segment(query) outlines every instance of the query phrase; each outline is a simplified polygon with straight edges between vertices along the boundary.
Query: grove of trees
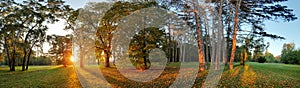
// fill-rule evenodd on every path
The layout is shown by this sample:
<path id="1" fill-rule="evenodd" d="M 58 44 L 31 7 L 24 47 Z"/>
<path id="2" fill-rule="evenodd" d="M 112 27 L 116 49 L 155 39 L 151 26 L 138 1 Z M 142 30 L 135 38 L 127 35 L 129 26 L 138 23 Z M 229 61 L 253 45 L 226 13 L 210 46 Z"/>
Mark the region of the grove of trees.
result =
<path id="1" fill-rule="evenodd" d="M 154 1 L 126 2 L 120 1 L 116 2 L 112 5 L 111 9 L 106 12 L 100 21 L 100 26 L 97 33 L 98 38 L 98 42 L 101 41 L 100 43 L 104 44 L 106 47 L 102 47 L 105 52 L 106 49 L 106 62 L 108 68 L 109 64 L 109 57 L 111 57 L 109 52 L 111 47 L 109 46 L 110 40 L 113 36 L 110 36 L 118 25 L 111 25 L 115 22 L 129 14 L 132 11 L 139 10 L 133 6 L 138 6 L 142 7 L 148 3 L 154 4 L 153 6 L 166 9 L 166 10 L 173 11 L 179 19 L 185 20 L 190 27 L 194 35 L 196 35 L 198 50 L 198 61 L 199 61 L 201 70 L 204 70 L 205 61 L 213 61 L 218 65 L 221 60 L 226 64 L 229 59 L 230 63 L 229 68 L 232 69 L 233 63 L 236 57 L 234 56 L 239 56 L 244 59 L 241 59 L 242 66 L 249 57 L 253 58 L 257 60 L 262 55 L 268 45 L 264 42 L 264 38 L 268 37 L 275 39 L 283 39 L 285 38 L 277 35 L 270 34 L 264 31 L 264 21 L 269 20 L 275 20 L 292 21 L 298 18 L 292 13 L 293 10 L 287 7 L 279 4 L 287 0 L 267 1 L 237 0 L 215 0 L 204 2 L 202 2 L 206 4 L 202 4 L 195 2 L 187 0 L 174 0 L 170 1 L 158 0 L 159 1 Z M 240 55 L 237 55 L 236 48 L 238 43 L 242 44 L 239 49 Z M 252 27 L 250 29 L 242 27 L 245 25 Z M 118 14 L 119 17 L 114 17 L 113 13 L 114 14 Z M 212 22 L 217 24 L 212 25 L 208 24 Z M 225 51 L 228 53 L 222 53 L 220 52 Z M 126 8 L 121 8 L 122 6 L 126 6 Z M 115 9 L 117 11 L 110 12 Z M 105 29 L 110 31 L 104 31 L 104 29 Z M 105 43 L 104 39 L 108 41 Z M 226 50 L 222 50 L 222 49 L 227 48 Z M 145 2 L 146 4 L 140 4 Z M 211 3 L 214 6 L 210 6 Z M 217 47 L 222 47 L 221 49 Z M 250 54 L 253 52 L 253 55 Z M 124 14 L 121 12 L 125 12 Z M 111 24 L 104 24 L 109 23 Z"/>
<path id="2" fill-rule="evenodd" d="M 43 44 L 46 40 L 46 36 L 47 24 L 56 22 L 61 19 L 65 19 L 69 18 L 69 14 L 74 10 L 68 5 L 65 5 L 65 2 L 60 0 L 27 0 L 23 1 L 7 0 L 0 0 L 0 9 L 1 13 L 0 22 L 0 36 L 1 52 L 6 54 L 4 57 L 7 61 L 10 71 L 15 71 L 15 67 L 18 61 L 22 62 L 22 71 L 28 70 L 28 66 L 30 62 L 34 47 L 40 47 L 35 51 L 41 51 Z"/>
<path id="3" fill-rule="evenodd" d="M 138 27 L 144 29 L 135 35 L 131 41 L 129 50 L 118 49 L 126 52 L 132 59 L 139 62 L 133 62 L 136 64 L 143 64 L 142 69 L 147 69 L 150 64 L 147 59 L 150 50 L 154 48 L 160 48 L 165 52 L 169 62 L 191 61 L 195 61 L 199 62 L 201 72 L 206 69 L 206 64 L 215 65 L 215 69 L 219 69 L 219 65 L 227 65 L 229 61 L 229 69 L 233 69 L 233 62 L 239 60 L 243 66 L 247 60 L 258 61 L 259 58 L 264 55 L 263 53 L 269 45 L 264 42 L 264 38 L 285 39 L 284 37 L 267 33 L 264 28 L 264 21 L 271 20 L 293 21 L 298 18 L 293 14 L 293 10 L 281 4 L 289 0 L 205 0 L 201 2 L 197 0 L 136 0 L 89 3 L 84 7 L 77 10 L 73 9 L 62 0 L 28 0 L 21 2 L 17 2 L 13 0 L 5 0 L 0 3 L 1 18 L 0 16 L 0 50 L 1 60 L 5 60 L 10 68 L 11 71 L 15 71 L 15 67 L 20 60 L 23 71 L 28 70 L 28 66 L 31 62 L 32 53 L 42 51 L 43 42 L 49 42 L 51 48 L 47 57 L 51 57 L 53 62 L 62 63 L 65 67 L 69 63 L 69 59 L 72 55 L 72 48 L 78 48 L 78 58 L 80 63 L 80 67 L 84 67 L 84 62 L 95 62 L 91 58 L 91 54 L 95 54 L 97 62 L 104 61 L 105 67 L 110 67 L 111 58 L 113 58 L 113 64 L 117 60 L 123 58 L 117 58 L 113 57 L 112 49 L 112 41 L 114 37 L 120 35 L 114 35 L 123 19 L 132 14 L 146 8 L 153 7 L 164 9 L 172 14 L 172 17 L 166 18 L 168 22 L 160 28 L 150 27 L 146 28 Z M 47 24 L 56 22 L 60 20 L 68 21 L 65 29 L 74 31 L 72 35 L 64 36 L 60 36 L 54 35 L 50 36 L 46 36 Z M 285 44 L 280 58 L 282 63 L 299 64 L 298 56 L 299 50 L 295 50 L 292 45 Z M 266 52 L 265 57 L 267 62 L 275 62 L 273 54 Z M 148 19 L 144 21 L 145 25 L 150 22 L 157 22 Z M 183 38 L 179 35 L 188 35 L 193 37 Z M 197 52 L 196 55 L 186 52 Z M 188 28 L 186 29 L 183 27 L 185 24 Z M 35 50 L 33 48 L 40 48 Z"/>

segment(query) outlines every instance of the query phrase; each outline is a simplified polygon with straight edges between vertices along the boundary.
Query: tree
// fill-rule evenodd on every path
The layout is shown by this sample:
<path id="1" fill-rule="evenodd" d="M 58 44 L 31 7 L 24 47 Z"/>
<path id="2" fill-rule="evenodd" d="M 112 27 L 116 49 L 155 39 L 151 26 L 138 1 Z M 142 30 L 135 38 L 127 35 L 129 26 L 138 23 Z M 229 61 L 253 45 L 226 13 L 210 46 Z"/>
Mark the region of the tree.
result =
<path id="1" fill-rule="evenodd" d="M 238 0 L 238 4 L 236 4 L 236 9 L 234 21 L 234 27 L 233 34 L 232 45 L 231 54 L 229 68 L 231 71 L 233 68 L 233 64 L 236 48 L 236 40 L 238 27 L 239 19 L 239 13 L 240 7 L 242 0 Z"/>
<path id="2" fill-rule="evenodd" d="M 198 6 L 199 3 L 197 1 L 193 2 L 186 1 L 179 1 L 174 3 L 178 4 L 175 8 L 177 8 L 179 11 L 184 13 L 184 15 L 179 14 L 181 13 L 177 13 L 180 17 L 181 15 L 181 19 L 186 20 L 187 24 L 191 27 L 191 31 L 193 31 L 196 36 L 198 49 L 198 61 L 200 65 L 200 67 L 199 65 L 201 71 L 204 71 L 205 69 L 204 51 L 203 40 L 203 35 L 202 33 L 203 29 L 201 21 L 202 21 L 199 7 Z M 172 2 L 173 1 L 169 2 L 172 3 Z M 179 4 L 180 2 L 182 4 Z M 172 6 L 172 4 L 169 5 Z"/>
<path id="3" fill-rule="evenodd" d="M 281 59 L 279 58 L 281 58 L 279 54 L 278 56 L 275 56 L 275 63 L 280 63 Z"/>
<path id="4" fill-rule="evenodd" d="M 265 58 L 267 63 L 274 63 L 275 62 L 275 58 L 273 54 L 267 51 L 265 53 Z"/>
<path id="5" fill-rule="evenodd" d="M 287 43 L 283 44 L 283 47 L 280 59 L 282 63 L 289 64 L 300 64 L 299 61 L 300 63 L 300 49 L 296 50 L 298 49 L 295 49 L 295 45 L 296 44 L 292 43 L 285 44 Z"/>
<path id="6" fill-rule="evenodd" d="M 48 52 L 49 52 L 49 56 L 52 56 L 57 63 L 59 66 L 59 64 L 63 64 L 65 68 L 66 67 L 71 63 L 70 60 L 70 59 L 72 55 L 72 42 L 71 35 L 63 36 L 52 35 L 47 37 L 47 41 L 48 41 L 51 47 Z"/>
<path id="7" fill-rule="evenodd" d="M 249 54 L 247 53 L 249 53 L 245 45 L 242 46 L 238 48 L 239 50 L 237 53 L 239 57 L 241 63 L 240 64 L 244 66 L 249 56 Z"/>
<path id="8" fill-rule="evenodd" d="M 97 55 L 96 57 L 98 60 L 98 64 L 100 63 L 99 59 L 99 55 L 100 57 L 102 51 L 96 48 L 96 50 L 95 49 L 95 41 L 94 43 L 95 38 L 94 36 L 98 28 L 99 20 L 103 17 L 105 12 L 110 8 L 111 3 L 106 2 L 102 2 L 98 3 L 90 2 L 91 3 L 87 3 L 87 5 L 83 8 L 78 10 L 78 13 L 73 15 L 77 16 L 75 20 L 74 18 L 74 23 L 71 23 L 72 27 L 74 27 L 70 29 L 73 31 L 73 39 L 77 41 L 73 41 L 75 46 L 78 46 L 79 55 L 79 59 L 80 67 L 84 67 L 84 58 L 88 57 L 90 55 L 86 55 L 92 52 L 89 52 L 95 50 Z M 92 56 L 91 54 L 90 56 Z M 93 59 L 92 61 L 94 61 Z"/>
<path id="9" fill-rule="evenodd" d="M 1 24 L 1 35 L 3 39 L 3 43 L 2 44 L 6 47 L 7 57 L 10 64 L 10 70 L 13 71 L 15 70 L 16 53 L 17 41 L 22 40 L 21 44 L 23 48 L 24 56 L 23 54 L 22 66 L 22 70 L 24 71 L 28 69 L 28 64 L 30 60 L 30 56 L 32 51 L 32 49 L 34 46 L 38 47 L 42 46 L 43 43 L 46 35 L 45 31 L 47 30 L 47 27 L 45 23 L 52 23 L 56 22 L 60 18 L 67 16 L 69 16 L 65 14 L 68 13 L 72 11 L 72 10 L 69 6 L 64 4 L 64 1 L 58 0 L 50 0 L 46 1 L 42 0 L 32 0 L 20 2 L 10 1 L 11 0 L 7 0 L 5 1 L 1 1 L 1 18 L 0 16 Z M 12 39 L 12 43 L 9 43 L 10 39 Z M 10 50 L 14 51 L 10 54 L 9 52 Z M 11 48 L 9 47 L 12 46 Z"/>
<path id="10" fill-rule="evenodd" d="M 132 57 L 131 62 L 133 62 L 138 69 L 143 70 L 148 69 L 151 65 L 150 61 L 149 60 L 149 53 L 152 49 L 159 48 L 163 49 L 163 48 L 166 44 L 166 39 L 164 38 L 165 34 L 165 32 L 164 31 L 154 27 L 148 27 L 150 28 L 145 28 L 145 29 L 140 31 L 137 35 L 134 36 L 130 43 L 129 48 L 129 56 Z M 143 64 L 143 66 L 141 65 L 139 64 Z M 142 63 L 140 62 L 143 61 Z M 148 66 L 147 64 L 148 62 Z"/>
<path id="11" fill-rule="evenodd" d="M 285 21 L 292 21 L 298 18 L 291 12 L 293 11 L 292 9 L 288 9 L 287 6 L 283 6 L 277 3 L 288 1 L 286 0 L 267 1 L 258 1 L 246 0 L 238 3 L 240 3 L 240 5 L 239 5 L 241 9 L 235 9 L 237 10 L 241 10 L 239 15 L 240 17 L 235 19 L 235 20 L 240 19 L 240 23 L 238 22 L 239 24 L 243 23 L 252 25 L 253 27 L 250 32 L 255 35 L 259 35 L 261 37 L 269 37 L 275 39 L 284 39 L 283 37 L 276 35 L 265 33 L 263 27 L 263 21 L 268 20 L 278 20 L 276 19 L 281 18 Z M 231 57 L 231 61 L 233 61 L 235 52 L 234 46 L 235 48 L 235 39 L 233 36 L 232 46 Z M 237 5 L 237 2 L 235 1 L 230 2 L 236 5 Z M 232 64 L 231 62 L 230 69 L 232 69 Z M 234 24 L 235 26 L 236 28 L 238 24 Z M 234 35 L 235 37 L 236 33 L 234 33 Z M 236 13 L 235 13 L 236 15 L 238 14 Z"/>
<path id="12" fill-rule="evenodd" d="M 156 3 L 154 2 L 125 2 L 117 1 L 119 2 L 115 2 L 113 6 L 107 11 L 101 19 L 96 34 L 97 37 L 96 42 L 98 42 L 96 46 L 97 49 L 102 50 L 105 54 L 105 67 L 110 67 L 109 61 L 111 56 L 111 43 L 113 36 L 113 34 L 117 27 L 118 26 L 117 21 L 133 12 L 138 10 L 156 5 Z"/>

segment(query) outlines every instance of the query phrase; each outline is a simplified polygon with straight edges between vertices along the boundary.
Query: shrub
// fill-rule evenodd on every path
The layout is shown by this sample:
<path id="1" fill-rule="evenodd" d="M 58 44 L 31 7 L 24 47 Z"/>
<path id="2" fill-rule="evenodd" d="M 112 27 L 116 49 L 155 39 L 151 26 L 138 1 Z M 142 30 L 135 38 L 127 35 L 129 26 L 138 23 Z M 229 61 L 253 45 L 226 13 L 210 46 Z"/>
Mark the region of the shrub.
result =
<path id="1" fill-rule="evenodd" d="M 259 57 L 258 60 L 259 63 L 265 63 L 266 62 L 266 58 L 264 57 Z"/>

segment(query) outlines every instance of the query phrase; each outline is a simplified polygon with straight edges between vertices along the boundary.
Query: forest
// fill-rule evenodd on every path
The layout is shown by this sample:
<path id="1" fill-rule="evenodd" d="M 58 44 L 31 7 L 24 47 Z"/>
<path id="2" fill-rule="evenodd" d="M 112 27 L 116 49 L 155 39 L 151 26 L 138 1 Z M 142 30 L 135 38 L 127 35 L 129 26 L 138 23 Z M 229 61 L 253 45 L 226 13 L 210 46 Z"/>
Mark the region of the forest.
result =
<path id="1" fill-rule="evenodd" d="M 7 87 L 118 87 L 231 87 L 299 87 L 300 78 L 297 74 L 300 70 L 300 50 L 294 42 L 284 43 L 281 48 L 281 54 L 277 56 L 273 55 L 269 50 L 270 43 L 265 39 L 272 39 L 276 41 L 285 40 L 285 36 L 270 33 L 265 30 L 265 21 L 291 22 L 296 21 L 297 17 L 294 10 L 283 4 L 289 0 L 171 0 L 109 0 L 102 2 L 87 2 L 82 8 L 76 8 L 62 0 L 1 0 L 0 5 L 0 82 L 9 79 L 9 81 L 0 84 L 0 86 Z M 63 21 L 64 31 L 71 31 L 71 34 L 60 35 L 47 33 L 49 30 L 48 25 L 57 23 Z M 38 76 L 50 78 L 44 79 L 42 84 L 37 83 Z M 45 52 L 45 46 L 50 48 Z M 17 82 L 12 79 L 19 79 Z M 53 82 L 53 80 L 58 80 L 58 82 Z M 38 74 L 36 71 L 42 71 Z"/>

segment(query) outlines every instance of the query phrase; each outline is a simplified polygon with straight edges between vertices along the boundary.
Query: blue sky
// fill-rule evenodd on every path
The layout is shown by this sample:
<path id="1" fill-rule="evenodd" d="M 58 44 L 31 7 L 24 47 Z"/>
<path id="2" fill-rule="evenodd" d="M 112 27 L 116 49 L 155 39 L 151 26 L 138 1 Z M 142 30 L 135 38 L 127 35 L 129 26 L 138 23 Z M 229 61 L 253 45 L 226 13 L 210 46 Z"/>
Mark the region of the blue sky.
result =
<path id="1" fill-rule="evenodd" d="M 297 20 L 290 22 L 285 22 L 281 21 L 277 22 L 269 21 L 265 22 L 265 28 L 267 32 L 275 34 L 282 36 L 286 38 L 286 40 L 273 40 L 268 38 L 267 37 L 266 42 L 270 42 L 270 46 L 268 50 L 270 52 L 274 54 L 275 55 L 279 55 L 281 54 L 281 50 L 284 43 L 289 43 L 294 42 L 296 44 L 296 48 L 300 48 L 300 13 L 300 4 L 299 6 L 300 0 L 290 0 L 287 2 L 282 4 L 288 6 L 288 8 L 290 8 L 294 10 L 294 15 L 295 13 L 298 18 Z"/>
<path id="2" fill-rule="evenodd" d="M 284 22 L 279 20 L 279 22 L 267 21 L 265 23 L 265 28 L 268 33 L 274 34 L 282 36 L 286 38 L 286 40 L 275 40 L 267 38 L 265 42 L 270 42 L 270 46 L 268 50 L 268 51 L 272 53 L 276 56 L 281 54 L 281 50 L 284 43 L 288 43 L 293 42 L 296 44 L 296 48 L 300 48 L 300 35 L 298 30 L 300 30 L 300 4 L 299 6 L 300 0 L 290 0 L 287 2 L 281 4 L 286 5 L 290 8 L 294 10 L 294 13 L 299 19 L 296 20 L 291 22 Z M 107 1 L 105 0 L 66 0 L 66 3 L 70 5 L 75 8 L 78 8 L 83 7 L 86 2 L 97 1 Z M 52 29 L 56 29 L 59 27 L 54 25 L 53 23 L 52 28 L 50 26 L 49 33 L 50 34 L 57 33 L 58 30 L 52 31 Z M 65 33 L 63 32 L 58 32 L 61 33 Z M 54 33 L 51 33 L 52 32 Z"/>

